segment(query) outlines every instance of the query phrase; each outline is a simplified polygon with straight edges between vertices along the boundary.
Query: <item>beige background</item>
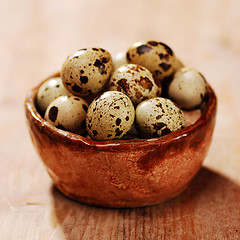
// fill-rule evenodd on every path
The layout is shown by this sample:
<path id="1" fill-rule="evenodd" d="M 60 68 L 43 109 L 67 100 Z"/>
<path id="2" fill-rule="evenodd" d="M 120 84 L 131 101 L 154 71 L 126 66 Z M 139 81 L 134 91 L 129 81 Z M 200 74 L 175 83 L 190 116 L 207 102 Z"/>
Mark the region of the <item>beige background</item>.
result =
<path id="1" fill-rule="evenodd" d="M 218 97 L 218 113 L 215 132 L 212 144 L 204 165 L 214 172 L 226 191 L 233 189 L 231 201 L 235 202 L 240 199 L 240 92 L 240 0 L 215 0 L 211 1 L 185 0 L 124 0 L 120 1 L 100 0 L 65 1 L 49 0 L 36 1 L 30 0 L 15 0 L 5 1 L 1 0 L 0 5 L 0 82 L 0 107 L 1 111 L 0 130 L 0 239 L 139 239 L 182 239 L 187 236 L 191 239 L 211 239 L 203 237 L 210 233 L 210 227 L 216 219 L 209 217 L 197 219 L 195 214 L 193 219 L 199 223 L 199 228 L 189 231 L 186 216 L 180 212 L 157 214 L 157 210 L 176 209 L 172 202 L 157 208 L 147 208 L 130 211 L 98 209 L 75 203 L 65 198 L 54 188 L 40 160 L 32 147 L 25 123 L 23 104 L 27 92 L 47 76 L 59 70 L 67 55 L 83 47 L 98 47 L 106 48 L 114 55 L 138 40 L 157 40 L 168 43 L 186 66 L 193 67 L 201 71 L 215 90 Z M 212 239 L 239 239 L 240 227 L 234 225 L 240 218 L 233 214 L 240 209 L 233 209 L 229 206 L 224 210 L 228 219 L 225 225 L 212 231 Z M 213 196 L 215 203 L 212 208 L 218 203 L 218 198 L 227 203 L 221 192 Z M 211 222 L 208 229 L 205 220 Z M 214 213 L 210 207 L 209 216 Z M 224 182 L 222 175 L 229 179 Z M 186 225 L 177 225 L 186 221 Z M 165 230 L 167 225 L 171 231 Z M 204 228 L 205 234 L 200 235 Z M 174 229 L 172 222 L 175 218 Z"/>

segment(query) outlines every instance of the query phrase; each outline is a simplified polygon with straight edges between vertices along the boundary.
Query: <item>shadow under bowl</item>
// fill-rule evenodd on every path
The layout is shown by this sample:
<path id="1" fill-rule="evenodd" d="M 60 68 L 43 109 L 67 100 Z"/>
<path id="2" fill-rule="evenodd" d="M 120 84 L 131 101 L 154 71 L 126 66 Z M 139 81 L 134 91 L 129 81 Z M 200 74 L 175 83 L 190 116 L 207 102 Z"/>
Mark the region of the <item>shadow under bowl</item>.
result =
<path id="1" fill-rule="evenodd" d="M 29 132 L 33 143 L 49 174 L 57 188 L 65 195 L 77 201 L 89 204 L 107 207 L 136 207 L 157 204 L 171 199 L 177 196 L 184 191 L 201 167 L 210 145 L 215 123 L 217 104 L 216 96 L 212 88 L 208 85 L 206 98 L 201 106 L 202 113 L 198 120 L 193 124 L 185 128 L 158 138 L 146 139 L 119 140 L 109 141 L 95 141 L 80 135 L 58 129 L 43 119 L 36 109 L 35 101 L 39 86 L 30 91 L 25 101 L 25 111 Z M 50 77 L 59 76 L 58 73 Z"/>

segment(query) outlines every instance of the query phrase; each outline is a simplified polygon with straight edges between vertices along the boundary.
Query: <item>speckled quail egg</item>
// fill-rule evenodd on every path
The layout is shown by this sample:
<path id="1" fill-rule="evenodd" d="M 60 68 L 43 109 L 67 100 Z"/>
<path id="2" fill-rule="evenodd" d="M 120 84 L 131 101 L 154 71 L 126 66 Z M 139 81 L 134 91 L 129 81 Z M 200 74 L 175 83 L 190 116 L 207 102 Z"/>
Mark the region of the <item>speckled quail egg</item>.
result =
<path id="1" fill-rule="evenodd" d="M 102 91 L 108 82 L 109 78 L 113 71 L 113 67 L 112 58 L 109 52 L 101 48 L 84 48 L 86 49 L 81 49 L 69 56 L 67 58 L 63 64 L 61 71 L 61 77 L 66 88 L 75 95 L 80 96 L 86 96 L 93 95 Z"/>
<path id="2" fill-rule="evenodd" d="M 80 134 L 83 134 L 86 130 L 86 115 L 88 107 L 88 105 L 85 100 L 81 99 L 80 97 L 74 96 L 60 96 L 51 102 L 46 111 L 45 115 L 45 119 L 53 125 L 60 129 Z"/>
<path id="3" fill-rule="evenodd" d="M 115 91 L 107 91 L 93 101 L 90 105 L 88 109 L 86 120 L 87 131 L 92 139 L 97 140 L 106 140 L 119 139 L 125 134 L 129 131 L 134 121 L 135 114 L 135 110 L 133 105 L 131 101 L 128 96 L 121 92 Z"/>
<path id="4" fill-rule="evenodd" d="M 183 113 L 175 104 L 175 103 L 168 99 L 159 97 L 149 99 L 142 102 L 137 106 L 136 111 L 135 127 L 140 137 L 145 138 L 149 138 L 162 136 L 185 127 L 185 121 Z"/>
<path id="5" fill-rule="evenodd" d="M 164 81 L 164 78 L 169 76 L 173 74 L 175 71 L 176 66 L 175 66 L 177 63 L 175 55 L 171 48 L 165 44 L 161 42 L 153 41 L 148 41 L 144 42 L 135 42 L 127 51 L 127 59 L 128 63 L 133 63 L 141 65 L 145 67 L 151 71 L 154 77 L 160 81 Z"/>
<path id="6" fill-rule="evenodd" d="M 161 82 L 162 86 L 162 95 L 160 96 L 164 97 L 167 97 L 168 99 L 168 89 L 171 82 L 173 80 L 174 74 L 173 74 L 169 76 L 164 78 L 164 81 Z M 180 59 L 178 58 L 176 58 L 175 61 L 174 68 L 174 72 L 178 71 L 180 68 L 184 67 L 184 65 Z"/>
<path id="7" fill-rule="evenodd" d="M 115 70 L 121 66 L 125 64 L 127 64 L 126 53 L 126 51 L 122 51 L 118 53 L 117 52 L 116 56 L 113 57 L 113 62 L 114 68 Z"/>
<path id="8" fill-rule="evenodd" d="M 41 114 L 44 114 L 49 104 L 55 99 L 60 96 L 65 96 L 63 95 L 69 96 L 67 95 L 72 95 L 64 86 L 60 77 L 55 77 L 47 80 L 41 85 L 38 91 L 36 98 L 36 102 L 39 110 Z"/>
<path id="9" fill-rule="evenodd" d="M 174 67 L 174 72 L 175 72 L 184 67 L 184 65 L 182 61 L 178 58 L 176 56 Z"/>
<path id="10" fill-rule="evenodd" d="M 111 90 L 120 91 L 126 94 L 131 100 L 135 106 L 142 101 L 153 97 L 160 96 L 161 92 L 161 85 L 159 81 L 155 81 L 150 71 L 146 68 L 142 66 L 135 64 L 125 64 L 116 70 L 111 77 L 109 84 L 109 89 Z"/>
<path id="11" fill-rule="evenodd" d="M 203 75 L 196 70 L 192 68 L 182 68 L 178 71 L 177 71 L 169 87 L 168 93 L 170 98 L 172 99 L 183 108 L 186 109 L 192 109 L 198 106 L 202 101 L 207 91 L 207 83 Z"/>

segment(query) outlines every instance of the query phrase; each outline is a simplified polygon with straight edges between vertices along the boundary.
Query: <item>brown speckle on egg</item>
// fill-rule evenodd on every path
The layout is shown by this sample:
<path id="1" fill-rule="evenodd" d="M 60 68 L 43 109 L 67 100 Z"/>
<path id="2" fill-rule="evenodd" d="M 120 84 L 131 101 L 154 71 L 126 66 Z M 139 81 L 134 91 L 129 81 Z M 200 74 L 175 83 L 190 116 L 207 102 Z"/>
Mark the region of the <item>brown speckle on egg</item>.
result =
<path id="1" fill-rule="evenodd" d="M 153 84 L 149 79 L 150 78 L 140 76 L 140 79 L 135 79 L 135 82 L 141 86 L 145 89 L 148 89 L 150 91 L 152 90 Z"/>
<path id="2" fill-rule="evenodd" d="M 82 76 L 81 75 L 80 80 L 82 84 L 86 84 L 88 81 L 88 77 L 86 76 Z"/>
<path id="3" fill-rule="evenodd" d="M 137 53 L 140 55 L 145 53 L 151 51 L 152 48 L 147 45 L 142 45 L 138 47 L 137 48 Z M 133 56 L 134 58 L 134 55 Z"/>
<path id="4" fill-rule="evenodd" d="M 121 130 L 117 129 L 115 136 L 115 137 L 119 137 L 123 132 L 123 130 Z"/>
<path id="5" fill-rule="evenodd" d="M 98 59 L 94 62 L 94 66 L 98 68 L 98 70 L 101 75 L 106 74 L 105 67 L 104 63 L 100 60 Z"/>
<path id="6" fill-rule="evenodd" d="M 75 84 L 70 88 L 76 93 L 80 93 L 82 90 L 83 89 L 76 84 Z"/>
<path id="7" fill-rule="evenodd" d="M 153 135 L 158 136 L 158 131 L 161 130 L 161 134 L 162 136 L 167 134 L 170 133 L 171 133 L 171 131 L 164 122 L 160 122 L 158 123 L 154 123 L 153 126 L 154 130 L 155 130 L 157 131 L 153 133 Z M 158 119 L 160 118 L 155 118 Z M 182 124 L 181 122 L 180 125 Z"/>
<path id="8" fill-rule="evenodd" d="M 122 119 L 118 118 L 116 120 L 116 124 L 118 127 L 121 123 L 121 120 Z"/>
<path id="9" fill-rule="evenodd" d="M 55 122 L 57 117 L 58 112 L 58 108 L 56 106 L 52 106 L 49 111 L 49 119 L 53 122 Z"/>
<path id="10" fill-rule="evenodd" d="M 95 138 L 96 135 L 97 137 L 98 131 L 97 130 L 93 130 L 92 132 Z"/>
<path id="11" fill-rule="evenodd" d="M 162 63 L 158 65 L 165 71 L 168 71 L 170 69 L 171 65 L 170 64 Z"/>
<path id="12" fill-rule="evenodd" d="M 160 53 L 159 56 L 160 59 L 166 59 L 168 62 L 169 56 L 170 55 L 166 54 Z"/>
<path id="13" fill-rule="evenodd" d="M 120 87 L 116 88 L 119 90 L 117 91 L 121 91 L 121 88 L 126 94 L 129 90 L 129 84 L 127 83 L 127 79 L 121 78 L 123 79 L 121 79 L 117 81 L 117 85 Z M 114 84 L 115 83 L 111 82 L 111 86 L 114 86 Z"/>
<path id="14" fill-rule="evenodd" d="M 159 43 L 155 41 L 148 41 L 148 44 L 152 46 L 157 46 Z"/>

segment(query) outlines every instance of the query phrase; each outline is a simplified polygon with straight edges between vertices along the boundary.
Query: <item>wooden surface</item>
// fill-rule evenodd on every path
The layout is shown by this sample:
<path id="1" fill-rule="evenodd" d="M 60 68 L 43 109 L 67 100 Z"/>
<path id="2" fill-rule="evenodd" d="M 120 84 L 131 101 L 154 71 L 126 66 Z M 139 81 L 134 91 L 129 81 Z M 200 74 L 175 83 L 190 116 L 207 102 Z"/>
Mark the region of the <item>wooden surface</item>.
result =
<path id="1" fill-rule="evenodd" d="M 240 96 L 239 92 L 240 86 L 240 0 L 218 0 L 210 1 L 184 0 L 112 1 L 108 0 L 96 1 L 55 1 L 10 0 L 0 2 L 0 53 L 0 70 L 1 74 L 0 101 L 1 116 L 0 121 L 0 240 L 17 239 L 98 239 L 240 239 Z M 181 60 L 188 66 L 194 67 L 201 71 L 215 90 L 219 101 L 216 127 L 211 148 L 202 169 L 184 194 L 170 202 L 150 207 L 131 209 L 106 209 L 83 205 L 72 201 L 63 196 L 53 185 L 31 143 L 26 127 L 23 106 L 24 99 L 28 90 L 36 85 L 47 76 L 60 69 L 62 63 L 67 55 L 83 47 L 98 46 L 108 49 L 113 55 L 126 48 L 136 40 L 160 40 L 170 45 Z"/>

